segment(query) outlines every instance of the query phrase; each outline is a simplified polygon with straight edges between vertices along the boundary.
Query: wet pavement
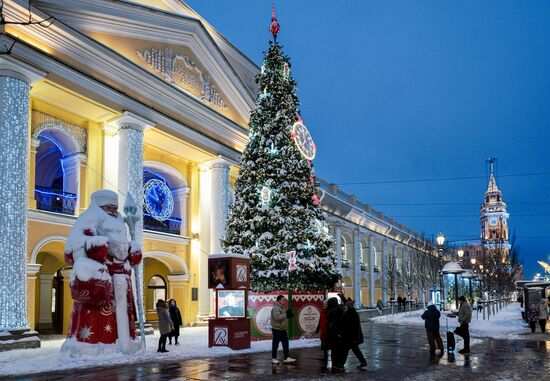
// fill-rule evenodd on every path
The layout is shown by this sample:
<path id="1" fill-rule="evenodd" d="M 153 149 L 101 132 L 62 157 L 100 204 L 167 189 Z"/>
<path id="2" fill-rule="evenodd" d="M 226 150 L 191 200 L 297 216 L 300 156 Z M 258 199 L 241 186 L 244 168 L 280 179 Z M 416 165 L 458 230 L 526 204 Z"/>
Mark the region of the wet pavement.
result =
<path id="1" fill-rule="evenodd" d="M 333 373 L 322 370 L 322 351 L 318 348 L 299 348 L 293 350 L 291 345 L 291 356 L 297 358 L 297 363 L 290 365 L 272 365 L 270 353 L 255 353 L 223 357 L 211 357 L 190 360 L 150 363 L 140 365 L 118 366 L 107 368 L 82 369 L 49 374 L 17 378 L 24 380 L 119 380 L 275 380 L 292 379 L 325 380 L 338 379 L 361 380 L 365 379 L 390 381 L 397 380 L 519 380 L 525 381 L 550 379 L 550 335 L 546 341 L 478 339 L 472 339 L 471 356 L 456 355 L 430 356 L 424 329 L 420 326 L 394 326 L 370 322 L 365 322 L 363 326 L 366 341 L 360 346 L 368 362 L 368 367 L 366 371 L 357 370 L 358 361 L 350 351 L 345 373 Z M 457 349 L 462 348 L 462 341 L 458 337 Z"/>

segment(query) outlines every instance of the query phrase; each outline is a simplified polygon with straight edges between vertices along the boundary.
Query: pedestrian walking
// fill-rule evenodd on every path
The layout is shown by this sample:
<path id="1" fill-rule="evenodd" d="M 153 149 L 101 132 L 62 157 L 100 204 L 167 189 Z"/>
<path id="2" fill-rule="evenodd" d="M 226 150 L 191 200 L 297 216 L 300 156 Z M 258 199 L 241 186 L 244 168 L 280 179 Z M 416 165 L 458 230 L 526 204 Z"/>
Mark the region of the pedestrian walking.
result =
<path id="1" fill-rule="evenodd" d="M 402 298 L 402 302 L 403 308 L 406 312 L 407 308 L 407 304 L 406 306 L 407 298 L 405 296 Z"/>
<path id="2" fill-rule="evenodd" d="M 440 312 L 431 300 L 428 305 L 427 310 L 422 314 L 421 318 L 424 319 L 426 332 L 431 354 L 435 354 L 436 348 L 437 343 L 437 349 L 440 349 L 442 355 L 444 352 L 444 348 L 442 339 L 440 335 L 440 324 L 439 322 L 441 314 Z"/>
<path id="3" fill-rule="evenodd" d="M 343 355 L 343 364 L 346 363 L 349 350 L 352 351 L 360 362 L 360 364 L 357 368 L 362 370 L 366 369 L 367 365 L 366 359 L 359 348 L 359 345 L 363 343 L 364 339 L 361 327 L 360 317 L 355 308 L 354 301 L 352 300 L 347 302 L 345 311 L 342 318 L 343 331 L 344 345 L 345 345 Z"/>
<path id="4" fill-rule="evenodd" d="M 166 348 L 166 340 L 168 336 L 173 330 L 174 327 L 169 314 L 168 307 L 166 303 L 163 299 L 159 299 L 156 305 L 157 313 L 158 317 L 159 329 L 161 336 L 159 340 L 158 348 L 157 352 L 161 352 L 163 353 L 170 352 Z"/>
<path id="5" fill-rule="evenodd" d="M 401 307 L 403 300 L 401 296 L 398 296 L 397 300 L 398 310 L 401 310 Z"/>
<path id="6" fill-rule="evenodd" d="M 284 358 L 283 363 L 289 363 L 297 361 L 289 356 L 289 341 L 287 332 L 288 324 L 288 318 L 292 316 L 292 310 L 287 310 L 286 303 L 287 301 L 283 295 L 279 295 L 274 303 L 271 313 L 272 341 L 272 364 L 278 364 L 280 360 L 277 360 L 277 354 L 279 343 L 282 343 Z"/>
<path id="7" fill-rule="evenodd" d="M 170 298 L 168 305 L 170 318 L 173 324 L 173 329 L 168 338 L 169 340 L 169 345 L 173 344 L 172 343 L 172 338 L 174 338 L 174 344 L 179 346 L 178 340 L 180 333 L 180 327 L 182 324 L 182 320 L 180 311 L 175 300 Z"/>
<path id="8" fill-rule="evenodd" d="M 376 306 L 378 311 L 378 314 L 381 315 L 382 315 L 383 311 L 384 305 L 381 299 L 378 299 Z"/>
<path id="9" fill-rule="evenodd" d="M 326 369 L 328 366 L 328 351 L 329 349 L 327 341 L 328 328 L 327 313 L 327 301 L 325 300 L 323 308 L 320 313 L 320 317 L 316 333 L 318 332 L 321 343 L 321 349 L 323 352 L 323 367 Z"/>
<path id="10" fill-rule="evenodd" d="M 458 352 L 461 354 L 470 354 L 470 345 L 469 324 L 471 321 L 472 316 L 472 312 L 471 307 L 464 296 L 459 296 L 460 306 L 458 316 L 458 321 L 460 325 L 455 331 L 455 333 L 462 337 L 464 341 L 464 348 Z"/>
<path id="11" fill-rule="evenodd" d="M 538 310 L 537 305 L 533 303 L 534 304 L 531 304 L 527 312 L 527 318 L 532 333 L 535 333 L 536 327 L 536 323 L 539 319 L 538 318 Z"/>
<path id="12" fill-rule="evenodd" d="M 331 350 L 332 370 L 337 371 L 344 371 L 345 360 L 343 355 L 345 350 L 343 335 L 343 327 L 342 320 L 344 312 L 343 308 L 339 303 L 337 297 L 331 297 L 327 302 L 327 316 L 328 328 L 326 340 L 328 348 Z"/>
<path id="13" fill-rule="evenodd" d="M 546 329 L 546 322 L 548 318 L 549 313 L 548 309 L 548 305 L 546 301 L 546 299 L 542 298 L 539 303 L 538 308 L 538 315 L 539 323 L 541 330 L 542 333 L 545 333 Z"/>

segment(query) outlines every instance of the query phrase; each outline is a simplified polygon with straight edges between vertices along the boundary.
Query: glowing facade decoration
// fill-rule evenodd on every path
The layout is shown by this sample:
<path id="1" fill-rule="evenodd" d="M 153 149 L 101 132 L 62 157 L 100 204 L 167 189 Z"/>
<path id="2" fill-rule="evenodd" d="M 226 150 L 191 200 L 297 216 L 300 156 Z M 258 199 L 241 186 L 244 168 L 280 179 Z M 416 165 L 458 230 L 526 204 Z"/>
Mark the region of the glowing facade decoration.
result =
<path id="1" fill-rule="evenodd" d="M 0 330 L 4 329 L 28 327 L 26 297 L 26 261 L 27 239 L 27 205 L 28 183 L 28 137 L 29 115 L 29 84 L 19 79 L 4 76 L 0 78 L 0 102 L 1 107 L 0 132 L 0 174 L 2 179 L 11 179 L 7 181 L 2 181 L 0 188 L 2 223 L 0 227 Z"/>
<path id="2" fill-rule="evenodd" d="M 170 189 L 164 182 L 158 179 L 151 179 L 144 185 L 144 196 L 145 208 L 152 217 L 159 221 L 164 221 L 170 218 L 174 209 L 174 200 Z"/>

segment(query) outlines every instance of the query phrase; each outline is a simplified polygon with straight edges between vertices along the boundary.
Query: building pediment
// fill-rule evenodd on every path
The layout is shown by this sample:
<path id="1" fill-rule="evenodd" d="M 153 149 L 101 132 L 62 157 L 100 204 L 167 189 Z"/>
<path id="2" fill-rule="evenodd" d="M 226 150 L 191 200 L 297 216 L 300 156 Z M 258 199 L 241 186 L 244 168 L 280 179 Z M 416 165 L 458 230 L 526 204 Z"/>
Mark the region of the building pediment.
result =
<path id="1" fill-rule="evenodd" d="M 39 8 L 116 52 L 135 64 L 147 70 L 202 102 L 207 106 L 243 126 L 247 125 L 250 112 L 255 104 L 255 96 L 250 88 L 246 86 L 212 38 L 200 20 L 184 15 L 160 11 L 140 5 L 127 2 L 93 1 L 76 0 L 69 2 L 61 0 L 43 0 L 36 3 Z"/>

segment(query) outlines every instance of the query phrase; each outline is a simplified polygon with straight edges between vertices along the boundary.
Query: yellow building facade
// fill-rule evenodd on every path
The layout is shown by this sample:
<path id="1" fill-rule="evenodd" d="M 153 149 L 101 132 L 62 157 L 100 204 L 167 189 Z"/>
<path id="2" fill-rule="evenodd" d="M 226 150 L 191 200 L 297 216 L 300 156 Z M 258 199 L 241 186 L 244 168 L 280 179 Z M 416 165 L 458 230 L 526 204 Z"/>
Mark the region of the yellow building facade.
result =
<path id="1" fill-rule="evenodd" d="M 146 321 L 156 321 L 156 299 L 175 299 L 181 309 L 184 326 L 199 323 L 210 314 L 211 300 L 206 277 L 207 254 L 219 251 L 236 175 L 239 153 L 246 145 L 248 116 L 255 103 L 254 76 L 259 69 L 181 1 L 146 1 L 131 3 L 104 1 L 42 1 L 30 8 L 32 20 L 56 19 L 41 25 L 7 25 L 5 40 L 17 40 L 11 52 L 0 58 L 1 75 L 29 88 L 28 105 L 20 114 L 28 114 L 28 145 L 25 152 L 20 151 L 21 160 L 28 160 L 26 186 L 26 224 L 17 231 L 25 245 L 26 295 L 24 314 L 30 328 L 41 333 L 66 333 L 72 304 L 69 284 L 71 269 L 64 261 L 64 244 L 75 219 L 87 208 L 92 192 L 105 188 L 119 192 L 121 210 L 127 194 L 132 194 L 143 211 L 143 225 L 139 232 L 144 258 L 141 279 Z M 6 1 L 3 12 L 13 21 L 29 18 L 26 2 Z M 164 193 L 160 205 L 147 196 L 148 184 L 155 181 Z M 0 317 L 2 328 L 22 325 Z M 17 103 L 19 94 L 9 94 Z"/>

